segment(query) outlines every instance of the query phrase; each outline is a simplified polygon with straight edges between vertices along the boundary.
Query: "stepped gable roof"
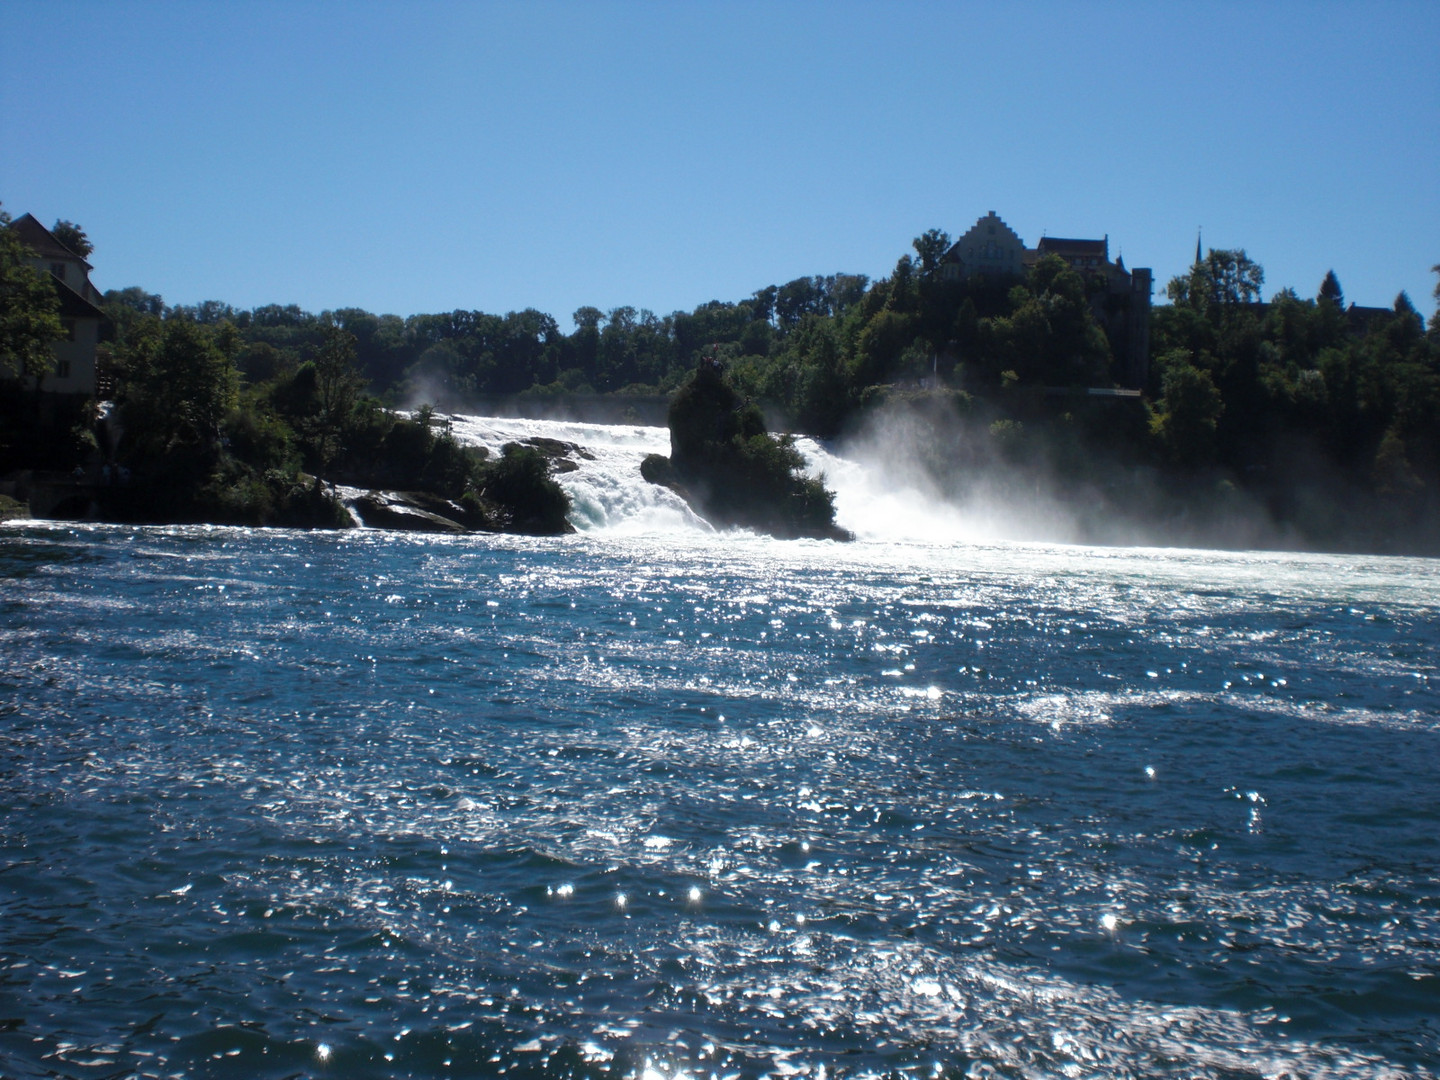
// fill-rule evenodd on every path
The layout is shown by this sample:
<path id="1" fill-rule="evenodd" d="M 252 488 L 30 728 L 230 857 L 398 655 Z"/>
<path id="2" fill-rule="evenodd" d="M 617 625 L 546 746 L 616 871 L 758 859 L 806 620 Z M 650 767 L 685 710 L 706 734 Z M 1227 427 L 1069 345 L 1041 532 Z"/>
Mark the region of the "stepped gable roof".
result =
<path id="1" fill-rule="evenodd" d="M 40 257 L 49 258 L 63 258 L 81 261 L 87 270 L 94 269 L 89 262 L 61 242 L 31 214 L 27 213 L 11 222 L 9 229 Z"/>
<path id="2" fill-rule="evenodd" d="M 1020 248 L 1022 263 L 1029 250 L 1024 245 L 1019 235 L 992 210 L 980 218 L 964 233 L 958 237 L 942 257 L 941 262 L 953 262 L 965 265 L 966 261 L 962 254 L 962 245 L 974 246 L 977 240 L 998 238 L 1011 241 Z"/>

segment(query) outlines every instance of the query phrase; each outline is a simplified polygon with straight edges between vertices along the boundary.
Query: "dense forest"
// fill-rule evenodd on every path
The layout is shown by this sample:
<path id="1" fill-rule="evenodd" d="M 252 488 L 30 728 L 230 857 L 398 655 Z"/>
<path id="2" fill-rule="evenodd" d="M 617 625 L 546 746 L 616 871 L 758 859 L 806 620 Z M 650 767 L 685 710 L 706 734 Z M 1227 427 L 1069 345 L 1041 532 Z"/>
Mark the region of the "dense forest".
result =
<path id="1" fill-rule="evenodd" d="M 311 314 L 293 305 L 237 309 L 220 302 L 175 307 L 136 286 L 105 293 L 104 361 L 119 381 L 116 401 L 127 437 L 118 453 L 136 465 L 181 447 L 199 448 L 191 470 L 338 477 L 372 471 L 404 441 L 386 407 L 459 411 L 503 397 L 551 401 L 579 395 L 652 396 L 673 394 L 705 356 L 719 362 L 738 394 L 763 408 L 771 426 L 829 438 L 855 432 L 877 416 L 900 409 L 919 421 L 926 445 L 918 463 L 948 490 L 993 464 L 1040 470 L 1070 486 L 1102 487 L 1120 502 L 1161 501 L 1163 513 L 1196 515 L 1242 496 L 1291 530 L 1296 542 L 1430 551 L 1440 545 L 1440 315 L 1426 322 L 1403 292 L 1388 310 L 1348 307 L 1333 271 L 1310 298 L 1286 287 L 1262 302 L 1263 269 L 1242 250 L 1212 250 L 1165 287 L 1169 303 L 1152 308 L 1148 377 L 1139 397 L 1097 397 L 1085 391 L 1122 384 L 1119 345 L 1106 337 L 1103 282 L 1050 255 L 1019 276 L 947 280 L 940 262 L 951 238 L 932 229 L 878 282 L 851 273 L 809 277 L 663 316 L 630 307 L 574 311 L 568 333 L 550 315 L 531 309 L 499 315 L 476 310 L 403 317 L 348 308 Z M 455 471 L 446 434 L 427 424 L 420 471 Z"/>

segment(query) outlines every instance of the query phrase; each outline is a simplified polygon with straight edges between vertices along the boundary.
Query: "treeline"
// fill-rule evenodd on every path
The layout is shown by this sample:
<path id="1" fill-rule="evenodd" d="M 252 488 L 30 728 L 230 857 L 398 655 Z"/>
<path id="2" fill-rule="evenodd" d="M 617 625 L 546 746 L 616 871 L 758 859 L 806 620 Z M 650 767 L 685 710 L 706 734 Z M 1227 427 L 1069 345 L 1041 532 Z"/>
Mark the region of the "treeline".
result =
<path id="1" fill-rule="evenodd" d="M 452 530 L 568 532 L 569 499 L 549 475 L 554 449 L 507 446 L 495 460 L 483 449 L 462 446 L 428 407 L 409 415 L 395 412 L 369 393 L 356 356 L 356 338 L 331 319 L 306 316 L 294 309 L 241 313 L 215 305 L 174 309 L 136 287 L 105 296 L 107 315 L 97 364 L 113 387 L 109 405 L 41 392 L 54 364 L 53 347 L 65 334 L 60 290 L 0 209 L 0 472 L 11 489 L 28 488 L 36 474 L 68 474 L 88 483 L 79 511 L 118 520 L 342 527 L 353 523 L 335 485 L 407 491 L 407 517 Z M 82 229 L 61 220 L 49 235 L 81 259 L 94 249 Z M 376 514 L 394 514 L 383 499 L 371 499 Z"/>
<path id="2" fill-rule="evenodd" d="M 238 309 L 217 301 L 174 307 L 137 287 L 104 294 L 117 341 L 123 342 L 132 321 L 146 315 L 216 327 L 230 325 L 237 336 L 236 367 L 248 381 L 267 381 L 296 368 L 320 347 L 328 329 L 338 327 L 354 337 L 357 366 L 370 391 L 387 401 L 457 407 L 473 399 L 522 394 L 662 394 L 674 391 L 705 355 L 720 358 L 736 383 L 799 426 L 820 435 L 835 434 L 874 386 L 926 381 L 983 389 L 1007 380 L 1030 384 L 1105 385 L 1113 381 L 1114 348 L 1097 322 L 1097 285 L 1052 256 L 1023 280 L 948 281 L 941 275 L 940 257 L 950 244 L 947 234 L 933 229 L 915 242 L 917 257 L 903 256 L 890 277 L 872 284 L 865 275 L 839 274 L 799 278 L 736 301 L 714 301 L 663 316 L 632 307 L 577 309 L 567 334 L 551 315 L 531 309 L 501 315 L 472 310 L 402 317 L 350 308 L 311 314 L 294 305 Z"/>
<path id="3" fill-rule="evenodd" d="M 1135 384 L 1134 343 L 1126 339 L 1124 302 L 1100 272 L 1078 271 L 1051 254 L 1015 277 L 948 278 L 941 263 L 951 237 L 930 229 L 879 282 L 854 273 L 808 277 L 663 316 L 632 307 L 576 310 L 567 332 L 547 313 L 460 311 L 402 317 L 350 308 L 311 314 L 293 305 L 238 309 L 219 302 L 175 307 L 138 287 L 106 292 L 107 329 L 101 357 L 118 379 L 117 401 L 131 449 L 210 445 L 259 476 L 278 470 L 337 479 L 375 474 L 402 457 L 412 475 L 450 476 L 459 457 L 441 427 L 413 436 L 388 409 L 428 403 L 452 412 L 493 397 L 673 393 L 706 356 L 720 363 L 742 397 L 765 408 L 773 425 L 829 437 L 854 428 L 876 409 L 898 401 L 926 417 L 929 465 L 951 475 L 1001 462 L 1062 472 L 1066 483 L 1121 487 L 1122 470 L 1143 470 L 1157 481 L 1134 491 L 1202 501 L 1220 490 L 1251 494 L 1274 517 L 1319 537 L 1362 502 L 1381 530 L 1435 531 L 1440 517 L 1440 313 L 1425 322 L 1404 293 L 1387 309 L 1349 308 L 1332 273 L 1311 299 L 1285 288 L 1262 303 L 1263 269 L 1242 251 L 1215 250 L 1165 287 L 1170 303 L 1151 312 L 1142 399 L 1087 399 L 1086 389 Z"/>
<path id="4" fill-rule="evenodd" d="M 801 278 L 784 286 L 767 288 L 738 303 L 713 302 L 660 318 L 648 310 L 622 307 L 606 312 L 588 306 L 573 313 L 574 331 L 565 334 L 552 316 L 532 309 L 498 315 L 473 310 L 402 317 L 350 308 L 313 314 L 293 305 L 269 305 L 245 311 L 214 301 L 188 306 L 167 306 L 161 297 L 133 287 L 104 294 L 115 338 L 123 343 L 131 323 L 144 315 L 234 329 L 239 346 L 234 361 L 245 378 L 263 382 L 298 366 L 321 345 L 328 330 L 336 327 L 353 336 L 357 367 L 373 393 L 392 401 L 424 400 L 450 406 L 480 397 L 574 393 L 666 393 L 680 384 L 705 351 L 720 343 L 750 355 L 769 356 L 788 332 L 807 317 L 836 315 L 863 296 L 869 281 L 860 275 Z"/>
<path id="5" fill-rule="evenodd" d="M 1118 469 L 1143 469 L 1171 479 L 1136 489 L 1135 499 L 1180 491 L 1195 504 L 1232 490 L 1252 495 L 1275 519 L 1319 543 L 1356 541 L 1345 514 L 1364 501 L 1375 530 L 1421 536 L 1420 547 L 1432 546 L 1440 509 L 1440 314 L 1426 323 L 1403 292 L 1389 309 L 1348 308 L 1333 272 L 1311 299 L 1285 288 L 1262 303 L 1263 269 L 1242 251 L 1215 250 L 1165 287 L 1170 303 L 1153 308 L 1144 399 L 1101 403 L 1062 392 L 1123 384 L 1127 373 L 1114 296 L 1100 274 L 1080 272 L 1051 254 L 1019 276 L 947 280 L 941 261 L 951 238 L 932 229 L 879 282 L 849 274 L 808 277 L 661 317 L 642 309 L 579 309 L 567 334 L 547 313 L 462 311 L 402 317 L 349 309 L 310 314 L 292 305 L 239 310 L 217 303 L 175 308 L 136 288 L 105 294 L 121 371 L 140 325 L 186 324 L 211 335 L 233 368 L 243 420 L 232 420 L 231 442 L 261 446 L 280 418 L 294 435 L 273 454 L 298 453 L 307 467 L 333 471 L 331 444 L 350 454 L 380 452 L 354 432 L 339 440 L 316 417 L 331 416 L 325 352 L 343 337 L 354 353 L 348 392 L 398 405 L 426 401 L 451 410 L 496 395 L 659 394 L 672 393 L 706 356 L 723 364 L 729 382 L 786 428 L 837 436 L 886 401 L 929 402 L 929 461 L 937 471 L 980 470 L 996 462 L 1056 468 L 1068 482 L 1118 487 Z M 936 422 L 937 399 L 960 423 Z"/>
<path id="6" fill-rule="evenodd" d="M 1158 452 L 1170 464 L 1190 468 L 1220 465 L 1260 486 L 1302 482 L 1311 473 L 1336 474 L 1385 494 L 1435 497 L 1440 475 L 1440 313 L 1432 316 L 1428 327 L 1406 294 L 1400 293 L 1389 310 L 1347 307 L 1335 273 L 1327 274 L 1315 299 L 1302 298 L 1291 288 L 1282 289 L 1264 304 L 1258 302 L 1264 271 L 1241 252 L 1211 251 L 1205 260 L 1167 285 L 1172 304 L 1155 309 L 1152 326 L 1153 364 L 1150 391 L 1155 403 L 1150 429 Z"/>
<path id="7" fill-rule="evenodd" d="M 901 388 L 943 389 L 988 401 L 996 418 L 1022 421 L 1019 403 L 1037 388 L 1106 387 L 1124 382 L 1103 277 L 1074 270 L 1055 255 L 1041 260 L 1022 277 L 946 280 L 940 263 L 950 237 L 931 229 L 880 282 L 849 274 L 800 278 L 735 301 L 714 301 L 663 317 L 630 307 L 577 310 L 567 334 L 550 315 L 531 309 L 499 315 L 474 310 L 400 317 L 347 309 L 311 314 L 291 305 L 238 310 L 217 302 L 175 308 L 135 287 L 105 294 L 116 347 L 122 353 L 137 321 L 149 317 L 210 327 L 222 336 L 240 379 L 249 387 L 301 382 L 335 330 L 351 336 L 359 385 L 382 401 L 457 409 L 476 399 L 498 396 L 672 392 L 706 355 L 722 361 L 733 384 L 797 429 L 824 436 L 839 434 L 867 406 Z M 1404 293 L 1389 311 L 1347 309 L 1333 272 L 1312 300 L 1286 288 L 1262 304 L 1263 269 L 1240 251 L 1216 250 L 1166 287 L 1171 304 L 1153 309 L 1147 398 L 1151 409 L 1133 450 L 1137 458 L 1175 468 L 1222 466 L 1243 474 L 1282 467 L 1302 444 L 1329 466 L 1354 471 L 1374 467 L 1380 483 L 1412 488 L 1440 477 L 1440 325 L 1428 327 Z"/>

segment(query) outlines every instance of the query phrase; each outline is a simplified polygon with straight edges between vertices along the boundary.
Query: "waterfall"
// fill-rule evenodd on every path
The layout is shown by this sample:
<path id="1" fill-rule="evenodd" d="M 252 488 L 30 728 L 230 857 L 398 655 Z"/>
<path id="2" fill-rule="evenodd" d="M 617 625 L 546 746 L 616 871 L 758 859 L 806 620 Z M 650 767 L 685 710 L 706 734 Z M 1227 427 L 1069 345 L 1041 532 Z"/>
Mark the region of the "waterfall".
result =
<path id="1" fill-rule="evenodd" d="M 565 421 L 459 415 L 450 417 L 453 433 L 462 444 L 485 447 L 497 454 L 505 443 L 534 438 L 555 439 L 582 447 L 591 457 L 574 456 L 578 469 L 555 476 L 572 500 L 571 522 L 581 530 L 635 535 L 712 529 L 675 494 L 643 480 L 639 465 L 648 453 L 669 454 L 669 432 L 663 427 L 600 424 Z M 867 463 L 841 456 L 812 438 L 800 437 L 796 443 L 811 475 L 821 476 L 836 496 L 837 522 L 862 539 L 889 542 L 912 540 L 943 542 L 971 534 L 956 509 L 929 492 L 908 485 L 885 462 Z"/>
<path id="2" fill-rule="evenodd" d="M 938 493 L 927 488 L 918 469 L 906 469 L 901 462 L 881 455 L 872 460 L 838 453 L 812 438 L 798 437 L 795 444 L 805 458 L 809 475 L 823 477 L 825 486 L 835 493 L 836 522 L 854 533 L 858 539 L 882 542 L 947 542 L 959 539 L 981 539 L 986 530 L 976 528 L 973 517 L 968 517 Z"/>
<path id="3" fill-rule="evenodd" d="M 451 416 L 454 435 L 463 445 L 484 446 L 497 455 L 504 444 L 532 438 L 554 439 L 580 446 L 590 457 L 574 456 L 578 469 L 555 476 L 572 500 L 571 522 L 581 531 L 605 531 L 626 534 L 643 534 L 693 530 L 710 531 L 710 526 L 691 511 L 685 502 L 672 492 L 643 480 L 640 471 L 641 461 L 650 453 L 669 454 L 669 434 L 666 428 L 513 418 Z"/>

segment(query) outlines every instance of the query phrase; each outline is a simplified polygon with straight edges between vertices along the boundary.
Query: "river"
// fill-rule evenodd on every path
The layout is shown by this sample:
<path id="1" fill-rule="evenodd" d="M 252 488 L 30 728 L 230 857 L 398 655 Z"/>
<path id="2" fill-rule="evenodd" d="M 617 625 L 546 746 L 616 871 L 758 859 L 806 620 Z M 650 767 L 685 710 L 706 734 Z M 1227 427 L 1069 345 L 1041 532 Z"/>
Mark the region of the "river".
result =
<path id="1" fill-rule="evenodd" d="M 1062 545 L 1009 539 L 808 443 L 855 544 L 717 534 L 637 473 L 642 454 L 665 449 L 662 430 L 457 418 L 458 435 L 486 446 L 537 433 L 582 444 L 594 455 L 566 477 L 579 533 L 559 539 L 12 522 L 0 527 L 0 1069 L 4 1077 L 611 1077 L 638 1080 L 875 1077 L 1424 1077 L 1440 1069 L 1440 562 L 1422 559 Z"/>

